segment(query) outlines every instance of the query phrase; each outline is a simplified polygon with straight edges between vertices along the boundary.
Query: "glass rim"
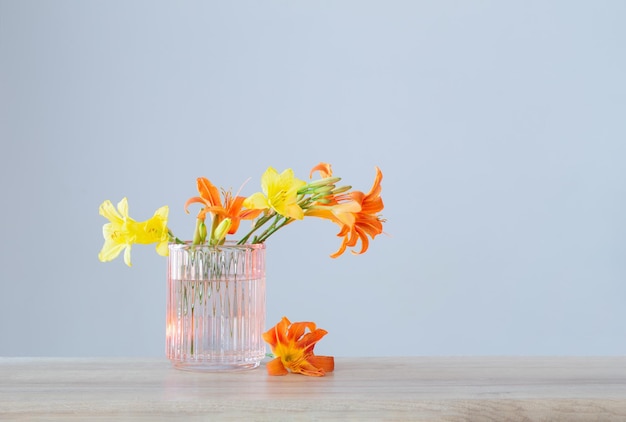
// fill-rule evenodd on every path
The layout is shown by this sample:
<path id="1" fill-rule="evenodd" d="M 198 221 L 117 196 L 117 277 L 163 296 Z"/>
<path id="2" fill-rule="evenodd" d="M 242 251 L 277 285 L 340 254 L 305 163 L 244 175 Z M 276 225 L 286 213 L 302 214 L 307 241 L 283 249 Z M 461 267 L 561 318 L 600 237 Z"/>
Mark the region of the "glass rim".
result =
<path id="1" fill-rule="evenodd" d="M 168 248 L 171 250 L 176 250 L 197 248 L 202 249 L 212 249 L 216 250 L 225 249 L 256 249 L 258 250 L 265 249 L 265 243 L 252 243 L 238 244 L 238 242 L 233 240 L 228 240 L 223 243 L 219 245 L 199 244 L 193 244 L 193 242 L 188 240 L 183 243 L 179 243 L 173 242 L 168 243 Z"/>

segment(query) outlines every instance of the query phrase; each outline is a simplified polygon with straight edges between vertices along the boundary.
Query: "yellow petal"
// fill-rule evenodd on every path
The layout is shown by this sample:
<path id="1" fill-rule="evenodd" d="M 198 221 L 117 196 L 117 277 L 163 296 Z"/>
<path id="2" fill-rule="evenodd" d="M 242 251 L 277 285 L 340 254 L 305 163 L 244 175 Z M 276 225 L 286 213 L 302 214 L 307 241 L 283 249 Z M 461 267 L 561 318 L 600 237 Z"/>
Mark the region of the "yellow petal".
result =
<path id="1" fill-rule="evenodd" d="M 126 197 L 125 197 L 117 204 L 117 208 L 122 217 L 127 218 L 129 217 L 128 212 L 128 202 Z"/>
<path id="2" fill-rule="evenodd" d="M 121 221 L 122 219 L 118 212 L 113 206 L 110 200 L 106 200 L 100 205 L 99 210 L 99 214 L 111 221 Z"/>
<path id="3" fill-rule="evenodd" d="M 169 211 L 169 207 L 167 206 L 163 206 L 156 210 L 153 217 L 159 217 L 163 219 L 167 220 Z"/>
<path id="4" fill-rule="evenodd" d="M 302 220 L 304 217 L 304 212 L 300 206 L 296 204 L 291 204 L 280 210 L 283 212 L 279 212 L 281 215 L 299 220 Z"/>
<path id="5" fill-rule="evenodd" d="M 273 167 L 269 167 L 264 173 L 261 178 L 261 182 L 262 190 L 265 194 L 269 196 L 268 192 L 270 191 L 270 186 L 276 183 L 279 176 L 277 171 Z"/>
<path id="6" fill-rule="evenodd" d="M 249 209 L 265 209 L 270 208 L 266 197 L 262 193 L 258 192 L 248 197 L 243 203 L 243 206 Z"/>
<path id="7" fill-rule="evenodd" d="M 124 261 L 127 266 L 130 267 L 132 266 L 131 262 L 131 258 L 130 254 L 131 250 L 131 246 L 129 243 L 126 247 L 124 254 Z"/>
<path id="8" fill-rule="evenodd" d="M 159 255 L 164 256 L 168 256 L 169 254 L 169 250 L 168 246 L 169 242 L 167 240 L 161 242 L 156 245 L 156 251 Z"/>
<path id="9" fill-rule="evenodd" d="M 124 249 L 125 245 L 112 242 L 113 241 L 106 241 L 100 252 L 98 257 L 101 262 L 106 262 L 110 261 L 114 259 L 121 253 L 122 249 Z"/>

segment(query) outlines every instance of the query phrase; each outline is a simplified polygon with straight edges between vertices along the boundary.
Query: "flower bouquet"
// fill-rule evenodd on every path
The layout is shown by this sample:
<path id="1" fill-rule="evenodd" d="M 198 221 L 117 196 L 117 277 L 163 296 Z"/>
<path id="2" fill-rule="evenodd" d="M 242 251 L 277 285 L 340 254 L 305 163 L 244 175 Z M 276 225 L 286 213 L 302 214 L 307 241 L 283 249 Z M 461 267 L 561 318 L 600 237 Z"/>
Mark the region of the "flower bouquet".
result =
<path id="1" fill-rule="evenodd" d="M 99 254 L 100 262 L 112 261 L 123 251 L 126 265 L 131 266 L 131 247 L 135 244 L 156 244 L 156 253 L 168 257 L 167 354 L 177 368 L 208 370 L 256 368 L 265 354 L 264 339 L 270 346 L 275 359 L 267 365 L 269 374 L 283 374 L 289 371 L 311 375 L 322 375 L 332 369 L 332 357 L 314 356 L 312 347 L 327 333 L 310 322 L 291 323 L 286 317 L 264 334 L 265 316 L 265 242 L 272 234 L 296 221 L 311 217 L 322 218 L 338 225 L 341 245 L 330 257 L 335 258 L 361 243 L 360 249 L 351 253 L 361 254 L 367 251 L 370 240 L 383 232 L 381 187 L 382 173 L 377 167 L 373 185 L 368 194 L 355 190 L 350 186 L 337 186 L 342 178 L 334 177 L 330 164 L 320 163 L 311 170 L 308 182 L 296 178 L 291 168 L 279 173 L 271 166 L 261 177 L 261 191 L 246 197 L 216 187 L 205 176 L 197 179 L 198 196 L 191 197 L 183 207 L 188 214 L 190 205 L 200 204 L 192 240 L 184 241 L 175 236 L 167 223 L 169 209 L 166 205 L 158 209 L 151 218 L 143 222 L 135 221 L 129 216 L 127 199 L 123 198 L 115 208 L 108 199 L 100 205 L 100 214 L 110 221 L 103 228 L 104 244 Z M 251 226 L 243 236 L 235 240 L 229 239 L 239 231 L 242 220 L 251 220 Z M 320 178 L 312 179 L 317 172 Z"/>

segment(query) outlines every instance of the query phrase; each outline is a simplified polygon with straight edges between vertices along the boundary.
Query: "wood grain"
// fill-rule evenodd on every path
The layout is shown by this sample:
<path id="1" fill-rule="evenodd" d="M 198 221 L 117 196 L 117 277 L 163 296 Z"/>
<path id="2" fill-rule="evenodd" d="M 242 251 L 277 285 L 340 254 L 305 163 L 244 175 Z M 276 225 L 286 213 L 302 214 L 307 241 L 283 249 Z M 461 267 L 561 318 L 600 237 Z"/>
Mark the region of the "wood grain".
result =
<path id="1" fill-rule="evenodd" d="M 0 358 L 0 420 L 134 420 L 149 421 L 172 420 L 271 420 L 275 421 L 310 420 L 541 421 L 626 421 L 626 357 L 404 357 L 383 358 L 336 358 L 336 371 L 322 378 L 311 378 L 293 374 L 282 377 L 269 377 L 264 368 L 238 373 L 196 373 L 174 370 L 165 359 Z"/>

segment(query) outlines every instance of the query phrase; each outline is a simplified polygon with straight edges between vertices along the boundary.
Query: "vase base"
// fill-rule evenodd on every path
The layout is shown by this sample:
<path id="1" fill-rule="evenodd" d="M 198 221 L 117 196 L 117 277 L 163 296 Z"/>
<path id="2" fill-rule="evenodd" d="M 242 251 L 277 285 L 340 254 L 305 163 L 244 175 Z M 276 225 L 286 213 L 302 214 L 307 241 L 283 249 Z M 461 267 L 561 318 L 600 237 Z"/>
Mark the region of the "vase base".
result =
<path id="1" fill-rule="evenodd" d="M 260 362 L 254 362 L 236 363 L 230 364 L 218 362 L 219 363 L 202 361 L 190 362 L 181 362 L 173 361 L 172 363 L 174 368 L 182 371 L 203 372 L 231 372 L 244 371 L 254 369 L 260 366 Z"/>

